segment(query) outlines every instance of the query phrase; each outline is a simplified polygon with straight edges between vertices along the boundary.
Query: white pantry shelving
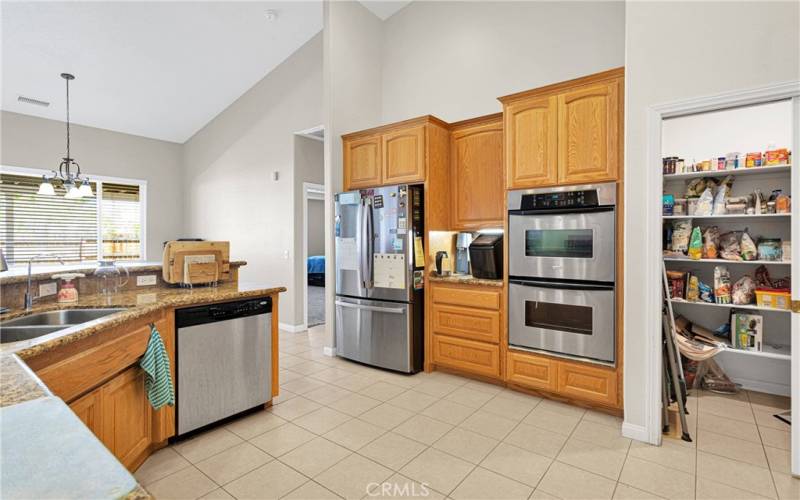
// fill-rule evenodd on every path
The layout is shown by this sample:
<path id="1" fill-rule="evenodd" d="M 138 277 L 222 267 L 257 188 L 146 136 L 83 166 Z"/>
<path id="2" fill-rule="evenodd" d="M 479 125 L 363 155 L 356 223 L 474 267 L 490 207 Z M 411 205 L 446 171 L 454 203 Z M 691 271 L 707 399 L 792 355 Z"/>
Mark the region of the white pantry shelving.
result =
<path id="1" fill-rule="evenodd" d="M 664 256 L 664 261 L 667 262 L 688 263 L 693 264 L 697 263 L 708 264 L 722 264 L 745 265 L 790 265 L 791 261 L 786 261 L 752 260 L 748 261 L 742 260 L 714 259 L 699 259 L 697 260 L 686 257 L 668 257 Z"/>
<path id="2" fill-rule="evenodd" d="M 758 175 L 780 173 L 789 173 L 791 166 L 784 164 L 782 165 L 756 167 L 748 167 L 731 170 L 717 170 L 693 172 L 689 172 L 677 174 L 664 174 L 664 181 L 681 180 L 708 177 L 725 177 L 729 175 L 735 176 L 752 175 Z"/>

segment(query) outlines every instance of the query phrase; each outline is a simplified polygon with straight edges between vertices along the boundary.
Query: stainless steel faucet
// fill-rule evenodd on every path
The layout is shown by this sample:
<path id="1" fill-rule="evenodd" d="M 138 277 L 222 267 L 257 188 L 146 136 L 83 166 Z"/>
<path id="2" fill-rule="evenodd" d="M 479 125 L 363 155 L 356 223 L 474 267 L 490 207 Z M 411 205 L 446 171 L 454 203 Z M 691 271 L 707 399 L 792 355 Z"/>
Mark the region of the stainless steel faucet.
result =
<path id="1" fill-rule="evenodd" d="M 57 259 L 62 265 L 66 265 L 64 261 L 59 255 L 39 254 L 28 259 L 27 280 L 27 287 L 24 299 L 24 306 L 26 311 L 30 311 L 34 301 L 40 297 L 33 297 L 31 293 L 32 275 L 32 265 L 33 261 L 46 257 L 52 259 Z"/>

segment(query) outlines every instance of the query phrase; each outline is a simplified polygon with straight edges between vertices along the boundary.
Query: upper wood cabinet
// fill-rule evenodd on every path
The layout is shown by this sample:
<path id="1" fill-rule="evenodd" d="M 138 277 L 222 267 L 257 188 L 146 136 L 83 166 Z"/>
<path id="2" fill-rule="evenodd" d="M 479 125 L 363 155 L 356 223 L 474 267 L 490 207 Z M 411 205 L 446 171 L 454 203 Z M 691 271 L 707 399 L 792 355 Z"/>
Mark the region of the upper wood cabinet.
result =
<path id="1" fill-rule="evenodd" d="M 382 174 L 383 184 L 395 184 L 419 182 L 425 182 L 425 126 L 420 126 L 387 133 L 382 135 Z"/>
<path id="2" fill-rule="evenodd" d="M 507 182 L 509 188 L 537 185 L 551 185 L 557 183 L 557 149 L 558 123 L 557 98 L 553 96 L 545 96 L 512 103 L 505 107 L 504 113 L 506 134 L 505 147 L 507 170 Z"/>
<path id="3" fill-rule="evenodd" d="M 347 189 L 376 186 L 381 184 L 381 163 L 382 159 L 381 150 L 381 135 L 376 135 L 344 142 L 344 184 Z"/>
<path id="4" fill-rule="evenodd" d="M 432 169 L 437 174 L 441 173 L 442 178 L 446 177 L 448 152 L 448 125 L 432 116 L 422 117 L 342 136 L 343 144 L 343 174 L 345 190 L 375 187 L 388 185 L 438 182 L 438 179 L 431 179 L 429 173 Z"/>
<path id="5" fill-rule="evenodd" d="M 508 188 L 513 189 L 591 182 L 613 181 L 617 179 L 622 157 L 622 101 L 624 68 L 619 68 L 601 73 L 500 98 L 504 106 L 505 140 L 505 157 Z"/>
<path id="6" fill-rule="evenodd" d="M 619 81 L 614 81 L 582 87 L 558 96 L 558 145 L 558 183 L 575 183 L 589 181 L 616 180 L 620 139 L 619 134 Z"/>
<path id="7" fill-rule="evenodd" d="M 505 211 L 504 203 L 505 197 L 503 169 L 503 130 L 502 115 L 498 114 L 483 118 L 454 124 L 451 132 L 450 149 L 452 189 L 451 229 L 460 230 L 502 225 Z"/>

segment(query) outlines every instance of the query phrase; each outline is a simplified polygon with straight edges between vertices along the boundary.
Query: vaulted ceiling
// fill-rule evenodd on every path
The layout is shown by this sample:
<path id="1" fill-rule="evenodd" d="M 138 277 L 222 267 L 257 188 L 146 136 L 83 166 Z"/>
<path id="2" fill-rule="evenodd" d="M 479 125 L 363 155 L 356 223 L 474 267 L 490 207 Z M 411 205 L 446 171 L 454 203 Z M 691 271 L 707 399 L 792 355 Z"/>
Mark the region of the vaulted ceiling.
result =
<path id="1" fill-rule="evenodd" d="M 2 2 L 2 110 L 64 121 L 65 106 L 64 81 L 58 76 L 63 72 L 74 73 L 77 78 L 71 84 L 71 118 L 74 123 L 181 143 L 186 140 L 322 29 L 322 2 L 312 1 L 261 2 Z M 50 102 L 48 107 L 18 102 L 19 95 Z M 267 10 L 275 11 L 275 19 L 269 20 Z"/>

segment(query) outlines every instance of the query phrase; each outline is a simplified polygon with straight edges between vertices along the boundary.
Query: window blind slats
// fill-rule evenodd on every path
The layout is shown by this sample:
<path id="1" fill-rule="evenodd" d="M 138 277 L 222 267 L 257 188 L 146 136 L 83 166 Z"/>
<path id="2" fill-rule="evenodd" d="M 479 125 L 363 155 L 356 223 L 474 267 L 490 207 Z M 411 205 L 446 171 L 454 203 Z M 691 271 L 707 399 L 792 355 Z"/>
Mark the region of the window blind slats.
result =
<path id="1" fill-rule="evenodd" d="M 137 260 L 141 258 L 141 224 L 140 189 L 138 185 L 99 182 L 91 184 L 93 192 L 102 194 L 102 199 L 90 197 L 73 200 L 63 198 L 63 188 L 56 188 L 56 196 L 41 196 L 37 194 L 41 177 L 2 173 L 0 177 L 0 242 L 7 258 L 11 264 L 21 264 L 37 254 L 49 254 L 61 256 L 66 262 L 92 261 L 101 258 L 119 260 Z M 102 255 L 98 255 L 98 234 L 102 239 Z M 98 229 L 98 209 L 102 215 Z"/>

